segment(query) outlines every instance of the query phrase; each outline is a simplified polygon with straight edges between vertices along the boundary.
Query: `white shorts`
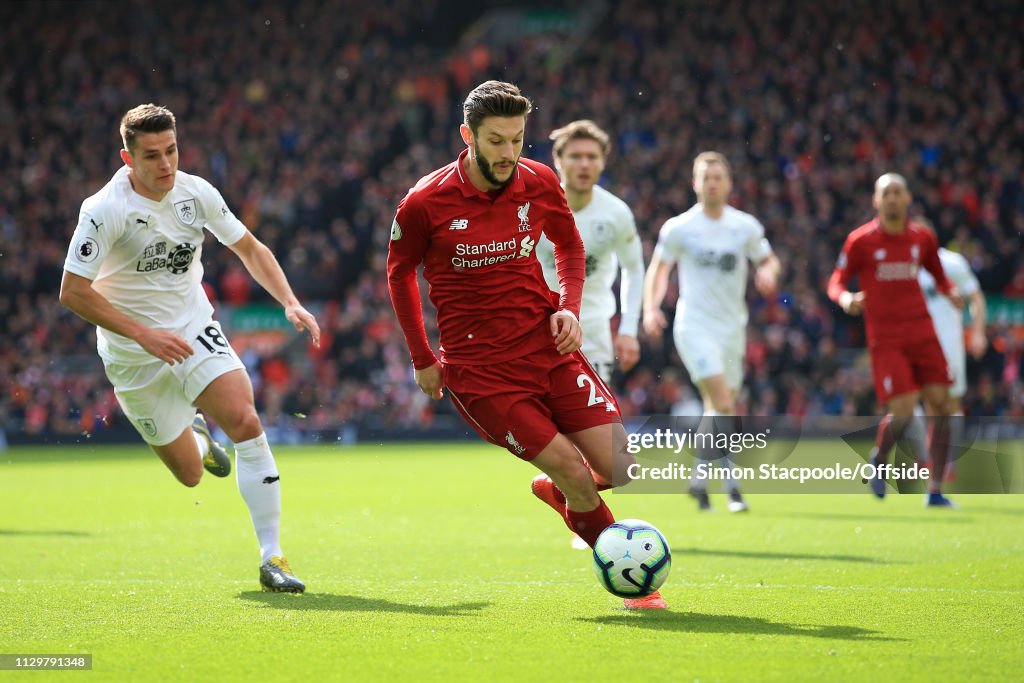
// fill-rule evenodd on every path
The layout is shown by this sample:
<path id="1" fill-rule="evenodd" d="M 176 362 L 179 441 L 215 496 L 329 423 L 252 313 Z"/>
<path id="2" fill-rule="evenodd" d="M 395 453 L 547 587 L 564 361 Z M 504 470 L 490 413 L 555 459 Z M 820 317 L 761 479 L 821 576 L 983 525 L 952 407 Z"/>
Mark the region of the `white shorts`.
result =
<path id="1" fill-rule="evenodd" d="M 745 333 L 722 338 L 706 333 L 689 333 L 684 335 L 677 327 L 674 331 L 674 339 L 677 349 L 693 383 L 717 375 L 723 375 L 729 388 L 739 391 L 743 382 L 745 347 Z"/>
<path id="2" fill-rule="evenodd" d="M 193 402 L 217 377 L 244 366 L 222 332 L 219 323 L 211 320 L 203 329 L 200 339 L 190 339 L 194 352 L 184 363 L 172 365 L 155 358 L 150 363 L 129 365 L 104 362 L 106 374 L 114 387 L 116 396 L 123 411 L 145 441 L 152 446 L 162 446 L 174 441 L 191 425 L 196 413 Z"/>
<path id="3" fill-rule="evenodd" d="M 937 335 L 948 365 L 951 376 L 953 381 L 949 389 L 950 396 L 954 398 L 962 398 L 966 391 L 966 368 L 965 349 L 962 329 L 946 331 Z"/>
<path id="4" fill-rule="evenodd" d="M 581 325 L 584 331 L 584 337 L 581 350 L 594 368 L 606 383 L 611 382 L 612 374 L 615 360 L 611 329 L 608 319 L 588 320 L 581 320 Z"/>

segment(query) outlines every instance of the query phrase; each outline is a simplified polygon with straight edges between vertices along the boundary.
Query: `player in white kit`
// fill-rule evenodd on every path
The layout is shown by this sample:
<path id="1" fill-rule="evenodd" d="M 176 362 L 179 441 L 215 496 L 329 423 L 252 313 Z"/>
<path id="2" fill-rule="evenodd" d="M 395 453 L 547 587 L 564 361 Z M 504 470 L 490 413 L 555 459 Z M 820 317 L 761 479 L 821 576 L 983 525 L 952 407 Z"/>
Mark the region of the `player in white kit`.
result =
<path id="1" fill-rule="evenodd" d="M 919 279 L 937 335 L 953 376 L 953 383 L 950 387 L 950 415 L 963 416 L 961 401 L 966 389 L 966 354 L 962 311 L 956 309 L 948 299 L 936 290 L 934 279 L 924 268 L 919 271 Z M 978 282 L 967 261 L 962 255 L 940 247 L 939 256 L 945 273 L 967 304 L 971 315 L 971 327 L 970 342 L 972 355 L 976 358 L 983 356 L 987 347 L 986 326 L 986 302 Z"/>
<path id="2" fill-rule="evenodd" d="M 65 263 L 59 301 L 97 327 L 97 348 L 124 414 L 182 485 L 198 485 L 204 468 L 217 476 L 228 476 L 231 458 L 213 439 L 197 407 L 215 419 L 235 444 L 237 485 L 248 507 L 261 549 L 260 583 L 265 591 L 303 592 L 306 586 L 292 573 L 279 545 L 280 487 L 278 471 L 254 404 L 253 390 L 246 371 L 215 320 L 212 307 L 203 290 L 201 258 L 205 227 L 238 255 L 251 275 L 284 306 L 286 318 L 299 330 L 307 329 L 318 346 L 320 331 L 314 317 L 300 305 L 274 255 L 232 214 L 218 191 L 204 179 L 179 171 L 175 118 L 169 110 L 148 103 L 127 111 L 121 123 L 123 166 L 99 192 L 84 201 Z"/>
<path id="3" fill-rule="evenodd" d="M 759 292 L 767 296 L 775 292 L 779 271 L 779 263 L 765 237 L 763 225 L 754 217 L 729 205 L 728 200 L 732 187 L 729 165 L 722 154 L 715 152 L 702 152 L 693 163 L 693 186 L 699 202 L 686 212 L 670 219 L 663 225 L 645 278 L 643 323 L 645 331 L 659 337 L 667 324 L 661 305 L 666 294 L 670 271 L 678 263 L 680 290 L 673 329 L 675 344 L 691 378 L 698 386 L 705 407 L 701 430 L 730 431 L 735 425 L 736 395 L 742 384 L 748 314 L 745 300 L 748 272 L 747 259 L 756 265 L 754 281 Z M 702 511 L 710 508 L 705 478 L 699 474 L 700 466 L 723 455 L 712 448 L 699 448 L 690 490 Z M 748 509 L 735 480 L 726 479 L 730 512 L 740 512 Z"/>
<path id="4" fill-rule="evenodd" d="M 637 335 L 641 310 L 644 270 L 642 247 L 632 211 L 625 202 L 598 185 L 610 148 L 610 139 L 607 133 L 591 120 L 575 120 L 551 133 L 553 160 L 583 243 L 586 255 L 585 276 L 579 319 L 583 332 L 582 352 L 606 383 L 611 381 L 616 357 L 623 371 L 629 371 L 639 361 L 640 351 Z M 546 236 L 541 236 L 535 249 L 549 287 L 555 292 L 560 287 L 555 264 L 554 246 Z M 620 297 L 621 314 L 617 333 L 613 335 L 610 322 L 616 312 L 613 284 L 621 268 Z M 572 546 L 577 549 L 590 549 L 584 540 L 576 536 Z"/>
<path id="5" fill-rule="evenodd" d="M 934 277 L 924 268 L 919 270 L 918 279 L 953 381 L 949 388 L 948 404 L 950 417 L 950 445 L 952 452 L 948 461 L 947 472 L 953 467 L 963 432 L 963 416 L 962 399 L 967 387 L 965 338 L 962 311 L 953 306 L 949 299 L 936 290 Z M 975 358 L 982 358 L 987 348 L 986 323 L 987 315 L 985 298 L 978 281 L 966 259 L 961 254 L 939 247 L 939 257 L 944 271 L 966 303 L 971 316 L 970 351 Z M 916 460 L 927 460 L 926 431 L 923 424 L 923 411 L 918 407 L 916 418 L 908 427 L 906 438 Z M 877 483 L 872 480 L 872 490 L 878 498 L 885 495 L 884 481 Z M 917 217 L 918 222 L 931 227 L 925 219 Z M 878 455 L 878 447 L 872 449 L 871 457 Z M 884 420 L 879 429 L 885 429 L 887 424 Z M 888 454 L 884 452 L 882 462 L 886 461 Z"/>
<path id="6" fill-rule="evenodd" d="M 638 362 L 640 352 L 637 337 L 642 301 L 644 270 L 642 247 L 632 212 L 626 203 L 597 184 L 604 169 L 610 145 L 609 135 L 590 120 L 577 120 L 551 133 L 554 162 L 586 251 L 586 273 L 579 320 L 584 334 L 582 351 L 605 381 L 610 382 L 616 357 L 623 371 L 628 371 Z M 559 284 L 555 266 L 553 243 L 542 236 L 535 249 L 549 287 L 558 292 Z M 620 287 L 621 314 L 617 334 L 612 335 L 611 320 L 617 310 L 612 286 L 621 268 L 622 277 Z"/>

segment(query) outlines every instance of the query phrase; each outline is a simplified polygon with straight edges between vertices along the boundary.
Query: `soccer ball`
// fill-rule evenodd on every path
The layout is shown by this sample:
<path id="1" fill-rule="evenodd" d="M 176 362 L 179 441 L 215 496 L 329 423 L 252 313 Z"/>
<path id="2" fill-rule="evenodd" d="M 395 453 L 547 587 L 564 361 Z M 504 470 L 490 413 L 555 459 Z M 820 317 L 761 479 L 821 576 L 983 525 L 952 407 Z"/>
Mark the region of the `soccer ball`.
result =
<path id="1" fill-rule="evenodd" d="M 597 539 L 593 552 L 594 571 L 602 584 L 609 592 L 619 597 L 632 598 L 646 596 L 659 589 L 669 575 L 671 564 L 671 553 L 665 538 L 656 527 L 642 520 L 628 519 L 615 522 L 605 529 Z"/>

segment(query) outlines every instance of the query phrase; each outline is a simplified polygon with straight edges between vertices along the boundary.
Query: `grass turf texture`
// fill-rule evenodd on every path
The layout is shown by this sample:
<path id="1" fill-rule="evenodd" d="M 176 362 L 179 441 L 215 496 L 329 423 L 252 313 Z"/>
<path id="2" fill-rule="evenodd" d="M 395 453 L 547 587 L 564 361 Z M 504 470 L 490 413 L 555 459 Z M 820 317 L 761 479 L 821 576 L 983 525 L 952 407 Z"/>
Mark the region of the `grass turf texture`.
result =
<path id="1" fill-rule="evenodd" d="M 633 614 L 597 585 L 588 553 L 570 550 L 568 532 L 551 511 L 528 493 L 534 470 L 493 446 L 460 444 L 277 448 L 284 493 L 283 542 L 294 569 L 310 588 L 304 596 L 259 593 L 258 554 L 248 515 L 233 481 L 206 477 L 196 489 L 182 488 L 144 447 L 15 449 L 0 454 L 0 650 L 7 653 L 92 653 L 92 680 L 675 680 L 996 680 L 1016 677 L 1024 662 L 1024 496 L 958 496 L 961 511 L 923 510 L 921 495 L 890 496 L 883 503 L 865 495 L 752 495 L 750 515 L 724 513 L 724 495 L 711 496 L 717 511 L 699 515 L 690 499 L 679 495 L 606 496 L 616 516 L 646 518 L 664 532 L 674 552 L 672 573 L 663 589 L 670 611 Z M 77 674 L 36 671 L 32 680 L 65 680 Z M 0 672 L 0 679 L 24 678 L 24 673 Z"/>

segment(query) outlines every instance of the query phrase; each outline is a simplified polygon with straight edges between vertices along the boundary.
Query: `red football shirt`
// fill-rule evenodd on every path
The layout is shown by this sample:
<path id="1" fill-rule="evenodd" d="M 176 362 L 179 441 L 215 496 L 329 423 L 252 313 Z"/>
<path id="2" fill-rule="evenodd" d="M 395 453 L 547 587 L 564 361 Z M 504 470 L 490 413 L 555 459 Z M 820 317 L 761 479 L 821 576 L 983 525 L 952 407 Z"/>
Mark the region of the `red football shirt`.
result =
<path id="1" fill-rule="evenodd" d="M 894 235 L 885 232 L 877 218 L 857 228 L 847 237 L 838 261 L 829 281 L 828 296 L 837 303 L 841 293 L 849 288 L 849 281 L 856 275 L 861 291 L 865 292 L 864 313 L 869 347 L 883 346 L 901 340 L 914 340 L 936 334 L 918 280 L 918 269 L 923 266 L 935 277 L 937 290 L 948 295 L 953 290 L 945 275 L 938 254 L 938 244 L 934 232 L 909 220 L 902 234 Z"/>
<path id="2" fill-rule="evenodd" d="M 548 166 L 520 157 L 513 181 L 499 192 L 481 192 L 471 183 L 462 166 L 467 150 L 454 162 L 421 179 L 400 203 L 392 230 L 387 266 L 391 299 L 417 370 L 437 362 L 426 338 L 416 274 L 421 262 L 437 314 L 442 361 L 455 364 L 480 364 L 505 361 L 521 357 L 553 343 L 548 316 L 561 308 L 579 315 L 586 252 L 556 175 Z M 555 244 L 561 286 L 560 297 L 549 290 L 533 248 L 542 232 Z"/>

